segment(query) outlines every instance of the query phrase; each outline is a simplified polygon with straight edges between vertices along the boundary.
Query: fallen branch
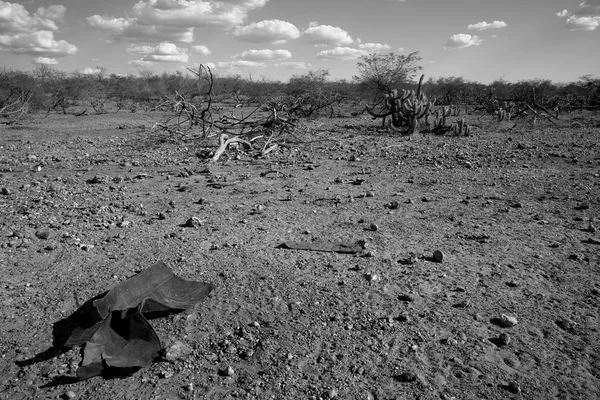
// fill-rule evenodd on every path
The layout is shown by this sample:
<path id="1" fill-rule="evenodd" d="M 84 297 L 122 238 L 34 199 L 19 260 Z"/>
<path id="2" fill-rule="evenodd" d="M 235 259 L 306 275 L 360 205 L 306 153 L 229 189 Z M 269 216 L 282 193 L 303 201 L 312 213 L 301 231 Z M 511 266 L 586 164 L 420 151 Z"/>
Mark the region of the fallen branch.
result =
<path id="1" fill-rule="evenodd" d="M 211 159 L 210 162 L 211 163 L 217 162 L 221 156 L 225 151 L 230 144 L 235 143 L 241 143 L 245 145 L 250 148 L 253 147 L 251 143 L 238 137 L 230 137 L 226 134 L 222 133 L 220 137 L 220 145 Z"/>

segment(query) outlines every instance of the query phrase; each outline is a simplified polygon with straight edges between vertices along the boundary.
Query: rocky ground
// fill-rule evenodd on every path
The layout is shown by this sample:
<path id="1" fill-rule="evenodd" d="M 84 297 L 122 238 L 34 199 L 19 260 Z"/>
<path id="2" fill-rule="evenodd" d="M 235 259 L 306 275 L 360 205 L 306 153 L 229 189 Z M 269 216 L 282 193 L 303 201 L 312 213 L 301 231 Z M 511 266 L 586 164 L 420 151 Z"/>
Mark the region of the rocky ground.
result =
<path id="1" fill-rule="evenodd" d="M 0 399 L 447 399 L 594 399 L 600 397 L 600 232 L 600 118 L 588 115 L 563 118 L 555 124 L 519 124 L 513 129 L 475 123 L 471 138 L 415 136 L 409 140 L 378 130 L 377 123 L 362 117 L 316 121 L 314 133 L 289 141 L 292 150 L 261 158 L 242 152 L 228 152 L 218 163 L 209 165 L 198 142 L 183 142 L 149 131 L 152 116 L 115 114 L 89 117 L 53 116 L 0 127 Z M 212 283 L 217 287 L 206 300 L 182 313 L 151 321 L 168 351 L 166 357 L 128 376 L 74 381 L 81 358 L 79 347 L 40 362 L 26 362 L 52 345 L 54 323 L 70 315 L 85 302 L 153 264 L 162 259 L 179 277 Z M 285 242 L 365 242 L 365 251 L 355 255 L 279 248 Z"/>

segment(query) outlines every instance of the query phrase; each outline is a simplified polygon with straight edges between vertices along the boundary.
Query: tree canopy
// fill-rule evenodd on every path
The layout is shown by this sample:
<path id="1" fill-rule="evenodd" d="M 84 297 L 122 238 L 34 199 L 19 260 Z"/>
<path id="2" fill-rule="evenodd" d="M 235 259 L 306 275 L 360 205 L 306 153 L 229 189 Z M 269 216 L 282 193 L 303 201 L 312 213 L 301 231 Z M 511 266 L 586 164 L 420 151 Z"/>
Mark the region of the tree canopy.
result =
<path id="1" fill-rule="evenodd" d="M 387 54 L 372 53 L 361 57 L 357 63 L 358 75 L 353 79 L 362 85 L 366 86 L 366 89 L 374 94 L 383 94 L 387 93 L 403 84 L 413 81 L 417 74 L 422 68 L 418 63 L 422 59 L 417 51 L 406 55 L 402 55 L 391 52 Z"/>

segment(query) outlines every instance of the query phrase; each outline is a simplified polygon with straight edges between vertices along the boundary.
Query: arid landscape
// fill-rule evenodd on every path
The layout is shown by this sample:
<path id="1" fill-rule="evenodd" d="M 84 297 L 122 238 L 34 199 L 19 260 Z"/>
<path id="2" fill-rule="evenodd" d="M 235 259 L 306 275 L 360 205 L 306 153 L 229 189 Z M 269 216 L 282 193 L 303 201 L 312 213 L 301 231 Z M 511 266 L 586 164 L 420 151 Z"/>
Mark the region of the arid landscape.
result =
<path id="1" fill-rule="evenodd" d="M 470 136 L 462 137 L 419 134 L 404 136 L 383 129 L 366 114 L 309 120 L 302 136 L 289 135 L 284 146 L 264 156 L 240 147 L 228 149 L 216 163 L 208 162 L 217 141 L 181 139 L 151 127 L 159 119 L 153 112 L 80 116 L 55 114 L 25 118 L 20 123 L 0 126 L 0 263 L 2 270 L 0 289 L 0 399 L 464 399 L 594 399 L 600 397 L 600 232 L 600 118 L 596 112 L 573 112 L 555 121 L 522 121 L 505 126 L 488 117 L 469 116 Z M 150 366 L 124 376 L 107 376 L 78 381 L 74 375 L 82 360 L 79 346 L 46 359 L 34 358 L 53 346 L 53 326 L 91 299 L 160 261 L 164 261 L 178 277 L 215 285 L 209 296 L 186 311 L 150 321 L 167 351 Z M 355 254 L 288 249 L 282 243 L 361 243 L 365 249 Z"/>

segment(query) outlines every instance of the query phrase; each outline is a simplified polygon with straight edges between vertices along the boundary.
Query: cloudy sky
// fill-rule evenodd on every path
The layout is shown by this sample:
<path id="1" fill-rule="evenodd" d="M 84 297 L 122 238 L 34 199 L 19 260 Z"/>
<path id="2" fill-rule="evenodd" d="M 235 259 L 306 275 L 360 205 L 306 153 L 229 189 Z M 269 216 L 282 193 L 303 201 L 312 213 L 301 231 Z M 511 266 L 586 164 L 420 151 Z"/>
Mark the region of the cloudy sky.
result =
<path id="1" fill-rule="evenodd" d="M 92 71 L 98 66 L 107 67 L 107 73 L 125 74 L 145 70 L 172 72 L 202 63 L 210 66 L 218 73 L 285 81 L 292 75 L 316 69 L 329 69 L 333 79 L 350 78 L 356 73 L 357 57 L 373 52 L 420 53 L 427 76 L 460 76 L 485 83 L 501 77 L 511 81 L 545 77 L 556 82 L 572 81 L 584 74 L 600 75 L 600 0 L 245 0 L 36 0 L 13 2 L 0 0 L 0 67 L 29 70 L 42 63 L 66 71 Z"/>

